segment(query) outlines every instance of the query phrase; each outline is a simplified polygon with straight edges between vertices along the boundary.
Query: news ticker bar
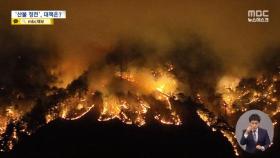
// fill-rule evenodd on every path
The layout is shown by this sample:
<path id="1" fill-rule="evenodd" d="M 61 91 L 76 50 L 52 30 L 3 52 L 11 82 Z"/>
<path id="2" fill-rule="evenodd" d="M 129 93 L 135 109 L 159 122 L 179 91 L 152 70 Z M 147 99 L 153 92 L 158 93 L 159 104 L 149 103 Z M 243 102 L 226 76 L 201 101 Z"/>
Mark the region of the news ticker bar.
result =
<path id="1" fill-rule="evenodd" d="M 66 19 L 66 11 L 64 10 L 12 10 L 11 13 L 11 25 L 54 25 L 54 19 Z"/>

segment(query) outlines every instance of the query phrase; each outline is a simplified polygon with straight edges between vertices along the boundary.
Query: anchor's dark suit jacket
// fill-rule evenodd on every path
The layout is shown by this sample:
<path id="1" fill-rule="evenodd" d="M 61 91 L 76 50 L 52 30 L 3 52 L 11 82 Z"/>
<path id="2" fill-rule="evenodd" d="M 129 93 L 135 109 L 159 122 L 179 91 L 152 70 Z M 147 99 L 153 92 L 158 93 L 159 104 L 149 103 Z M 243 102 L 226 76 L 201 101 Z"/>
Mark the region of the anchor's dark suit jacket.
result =
<path id="1" fill-rule="evenodd" d="M 250 153 L 253 153 L 257 151 L 256 146 L 259 145 L 264 146 L 265 150 L 266 149 L 269 147 L 270 143 L 270 141 L 267 130 L 260 128 L 258 128 L 258 140 L 256 143 L 254 140 L 252 132 L 249 133 L 246 139 L 244 136 L 244 134 L 246 130 L 243 131 L 242 137 L 240 141 L 241 146 L 242 145 L 246 145 L 246 151 Z"/>

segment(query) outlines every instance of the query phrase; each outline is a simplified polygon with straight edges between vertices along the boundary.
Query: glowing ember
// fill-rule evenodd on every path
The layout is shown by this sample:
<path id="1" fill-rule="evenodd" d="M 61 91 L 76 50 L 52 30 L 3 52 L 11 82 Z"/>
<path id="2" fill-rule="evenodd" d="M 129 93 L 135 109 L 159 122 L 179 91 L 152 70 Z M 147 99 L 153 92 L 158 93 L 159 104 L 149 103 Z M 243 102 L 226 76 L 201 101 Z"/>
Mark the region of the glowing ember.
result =
<path id="1" fill-rule="evenodd" d="M 179 79 L 172 73 L 175 69 L 172 64 L 168 64 L 167 69 L 159 68 L 130 68 L 119 70 L 107 71 L 100 75 L 92 74 L 93 78 L 89 77 L 78 87 L 76 82 L 80 82 L 83 78 L 77 80 L 64 88 L 54 88 L 47 91 L 44 97 L 49 101 L 47 111 L 44 111 L 43 121 L 39 122 L 37 128 L 54 120 L 60 118 L 67 120 L 74 120 L 79 119 L 92 110 L 96 110 L 99 115 L 97 121 L 108 121 L 113 119 L 117 119 L 126 124 L 132 124 L 140 127 L 145 125 L 149 119 L 155 119 L 159 124 L 170 125 L 181 125 L 182 121 L 172 104 L 171 97 L 173 100 L 178 93 L 187 93 L 179 88 Z M 217 84 L 215 94 L 206 97 L 205 93 L 195 93 L 193 99 L 203 106 L 197 108 L 197 115 L 211 128 L 213 132 L 221 132 L 223 135 L 232 145 L 235 155 L 239 155 L 237 146 L 237 142 L 234 135 L 234 129 L 236 121 L 240 114 L 252 108 L 259 109 L 267 113 L 272 117 L 280 113 L 279 90 L 280 81 L 279 76 L 275 75 L 271 77 L 262 76 L 258 77 L 254 80 L 250 80 L 229 76 L 222 77 Z M 8 151 L 12 149 L 14 144 L 19 140 L 18 136 L 20 132 L 29 135 L 36 130 L 29 127 L 30 122 L 25 121 L 25 116 L 31 112 L 35 101 L 24 102 L 15 100 L 13 103 L 0 111 L 0 133 L 1 151 Z M 17 104 L 27 104 L 26 109 L 19 109 Z M 7 127 L 11 124 L 12 132 L 8 132 Z M 37 101 L 37 104 L 45 106 L 43 101 Z M 277 125 L 277 120 L 273 120 L 273 125 Z M 16 98 L 22 98 L 23 96 L 18 94 Z"/>
<path id="2" fill-rule="evenodd" d="M 280 83 L 279 74 L 268 77 L 264 76 L 260 76 L 253 80 L 242 79 L 231 77 L 223 77 L 220 81 L 217 87 L 217 95 L 221 95 L 220 101 L 215 100 L 215 103 L 208 100 L 203 96 L 199 94 L 196 95 L 196 99 L 199 103 L 204 105 L 206 109 L 201 109 L 196 112 L 204 122 L 215 131 L 219 131 L 223 133 L 223 134 L 233 146 L 236 155 L 238 156 L 237 143 L 232 130 L 228 130 L 228 128 L 234 128 L 237 120 L 242 112 L 252 109 L 258 109 L 263 111 L 268 114 L 272 118 L 280 112 L 280 105 L 279 100 L 280 96 L 278 92 L 279 87 Z M 217 123 L 221 117 L 225 123 L 222 127 L 217 128 Z M 274 127 L 277 123 L 277 119 L 273 121 Z M 217 106 L 222 108 L 216 109 L 212 108 Z"/>
<path id="3" fill-rule="evenodd" d="M 240 155 L 239 154 L 237 148 L 237 144 L 238 144 L 235 137 L 235 134 L 228 125 L 227 123 L 221 121 L 221 120 L 219 121 L 218 117 L 214 115 L 205 109 L 198 109 L 197 112 L 198 115 L 212 130 L 214 132 L 218 130 L 222 133 L 224 137 L 226 137 L 231 144 L 232 144 L 233 148 L 234 151 L 236 156 Z"/>

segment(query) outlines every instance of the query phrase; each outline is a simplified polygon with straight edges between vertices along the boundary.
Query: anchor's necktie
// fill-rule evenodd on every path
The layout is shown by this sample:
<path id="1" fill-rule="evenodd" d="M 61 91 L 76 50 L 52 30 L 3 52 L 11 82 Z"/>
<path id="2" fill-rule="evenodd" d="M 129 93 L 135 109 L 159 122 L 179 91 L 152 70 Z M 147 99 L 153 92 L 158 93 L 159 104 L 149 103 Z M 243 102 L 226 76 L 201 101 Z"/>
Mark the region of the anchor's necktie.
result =
<path id="1" fill-rule="evenodd" d="M 253 131 L 253 137 L 255 142 L 257 142 L 256 131 Z"/>

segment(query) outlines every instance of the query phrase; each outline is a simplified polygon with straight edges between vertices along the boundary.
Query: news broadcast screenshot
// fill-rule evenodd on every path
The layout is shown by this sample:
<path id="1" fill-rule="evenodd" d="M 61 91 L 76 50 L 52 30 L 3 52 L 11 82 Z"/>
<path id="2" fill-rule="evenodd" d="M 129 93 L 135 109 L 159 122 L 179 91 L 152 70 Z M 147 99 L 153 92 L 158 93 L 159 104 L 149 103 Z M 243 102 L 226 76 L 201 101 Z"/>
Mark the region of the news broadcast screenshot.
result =
<path id="1" fill-rule="evenodd" d="M 157 158 L 280 158 L 280 0 L 274 0 L 153 0 L 0 0 L 0 158 Z"/>

